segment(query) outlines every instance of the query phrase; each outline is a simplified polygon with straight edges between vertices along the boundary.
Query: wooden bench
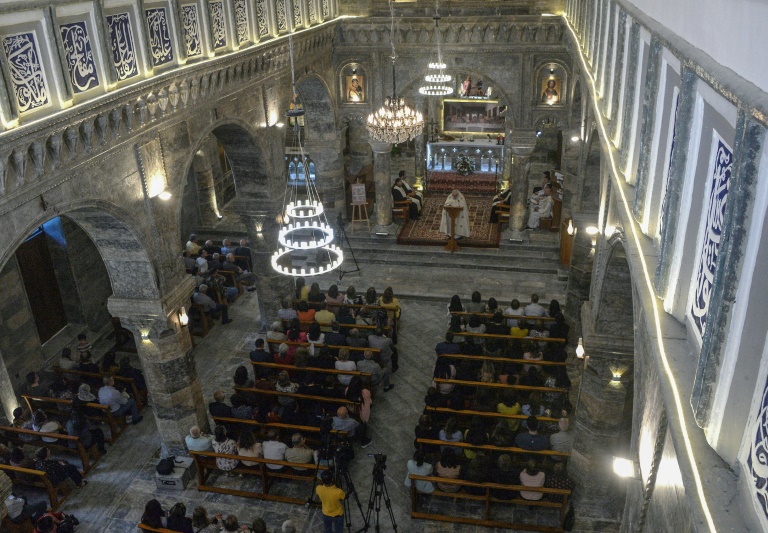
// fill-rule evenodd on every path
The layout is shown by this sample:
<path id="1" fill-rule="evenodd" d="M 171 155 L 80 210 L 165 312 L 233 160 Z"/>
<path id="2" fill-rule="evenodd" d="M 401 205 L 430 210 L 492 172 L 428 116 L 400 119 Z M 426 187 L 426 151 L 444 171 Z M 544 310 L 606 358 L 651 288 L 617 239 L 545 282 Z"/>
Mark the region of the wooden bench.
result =
<path id="1" fill-rule="evenodd" d="M 529 487 L 521 485 L 509 485 L 486 482 L 480 483 L 434 476 L 421 476 L 410 473 L 411 485 L 411 517 L 413 518 L 455 523 L 460 523 L 506 529 L 551 532 L 563 532 L 563 522 L 569 506 L 571 490 L 540 487 Z M 482 517 L 475 516 L 469 517 L 422 512 L 418 512 L 419 494 L 414 481 L 425 481 L 436 484 L 478 488 L 485 491 L 485 495 L 477 495 L 458 492 L 445 492 L 437 489 L 430 494 L 432 498 L 439 497 L 474 500 L 484 503 L 484 509 Z M 523 506 L 560 509 L 559 526 L 555 527 L 509 522 L 491 518 L 491 503 L 519 505 Z M 510 499 L 502 499 L 491 496 L 494 490 L 538 492 L 543 494 L 561 497 L 561 501 L 543 500 L 526 500 L 521 497 Z"/>
<path id="2" fill-rule="evenodd" d="M 548 316 L 544 317 L 538 316 L 534 316 L 512 315 L 504 314 L 504 319 L 523 319 L 527 322 L 543 321 L 544 322 L 552 322 L 556 319 Z M 476 313 L 468 312 L 450 311 L 450 315 L 467 316 L 476 315 L 481 318 L 491 318 L 495 315 L 491 313 Z"/>
<path id="3" fill-rule="evenodd" d="M 394 320 L 395 327 L 397 328 L 401 317 L 395 317 L 392 308 L 390 308 L 376 304 L 332 304 L 331 307 L 346 307 L 354 309 L 360 309 L 381 310 L 387 312 L 388 316 Z M 319 310 L 321 302 L 310 302 L 306 300 L 294 299 L 292 301 L 294 309 L 296 309 L 299 302 L 304 301 L 308 304 L 309 307 Z M 343 327 L 358 327 L 358 325 L 353 326 L 349 325 L 343 325 Z M 340 291 L 340 294 L 345 294 L 345 291 Z"/>
<path id="4" fill-rule="evenodd" d="M 441 383 L 459 385 L 463 386 L 482 387 L 519 390 L 529 392 L 538 391 L 548 393 L 567 393 L 569 389 L 565 388 L 546 387 L 540 386 L 514 385 L 498 383 L 489 383 L 485 382 L 438 378 L 434 378 L 433 381 L 439 384 Z"/>
<path id="5" fill-rule="evenodd" d="M 295 393 L 289 393 L 272 390 L 242 387 L 234 387 L 234 391 L 255 394 L 259 394 L 276 397 L 287 397 L 292 398 L 298 402 L 300 401 L 306 401 L 328 403 L 340 405 L 353 405 L 356 407 L 353 411 L 358 412 L 361 406 L 361 402 L 356 402 L 343 398 L 335 398 Z M 351 416 L 353 410 L 351 409 L 350 414 Z"/>
<path id="6" fill-rule="evenodd" d="M 176 531 L 163 528 L 157 528 L 141 523 L 139 523 L 137 527 L 143 531 L 155 533 L 176 533 Z"/>
<path id="7" fill-rule="evenodd" d="M 234 287 L 238 289 L 238 294 L 234 297 L 233 303 L 237 301 L 244 292 L 244 290 L 241 282 L 237 280 L 237 275 L 233 272 L 228 270 L 220 269 L 216 272 L 221 275 L 225 278 L 225 286 L 230 287 Z"/>
<path id="8" fill-rule="evenodd" d="M 320 426 L 310 426 L 294 424 L 290 424 L 279 422 L 260 422 L 255 420 L 226 417 L 211 417 L 216 424 L 239 424 L 249 426 L 257 427 L 261 429 L 270 429 L 272 428 L 292 433 L 299 432 L 305 434 L 320 434 Z M 331 430 L 331 433 L 343 437 L 347 437 L 348 433 L 344 431 Z"/>
<path id="9" fill-rule="evenodd" d="M 51 510 L 55 511 L 68 496 L 72 490 L 65 480 L 57 486 L 54 486 L 52 482 L 45 472 L 40 470 L 12 466 L 10 465 L 0 464 L 0 469 L 12 478 L 14 484 L 29 486 L 38 488 L 42 488 L 47 492 Z M 24 475 L 31 479 L 25 479 Z"/>
<path id="10" fill-rule="evenodd" d="M 279 370 L 285 370 L 291 372 L 311 372 L 334 375 L 343 375 L 358 376 L 362 379 L 366 379 L 370 384 L 371 375 L 372 374 L 358 371 L 350 371 L 334 369 L 329 369 L 309 367 L 297 367 L 294 365 L 288 365 L 272 363 L 256 362 L 250 362 L 254 367 L 278 369 Z"/>
<path id="11" fill-rule="evenodd" d="M 455 332 L 453 337 L 471 337 L 493 339 L 498 339 L 510 341 L 516 340 L 521 342 L 526 341 L 535 342 L 558 343 L 566 344 L 566 339 L 561 338 L 539 337 L 532 337 L 528 336 L 524 337 L 517 337 L 507 334 L 499 334 L 477 333 L 460 331 L 462 332 Z"/>
<path id="12" fill-rule="evenodd" d="M 113 416 L 108 406 L 97 403 L 87 403 L 83 406 L 92 410 L 98 411 L 99 415 L 86 414 L 87 418 L 104 422 L 110 427 L 110 434 L 108 440 L 109 444 L 114 444 L 118 436 L 120 435 L 127 425 L 123 417 L 118 418 Z M 40 408 L 47 413 L 54 414 L 61 417 L 67 417 L 71 414 L 72 400 L 66 400 L 53 398 L 22 395 L 31 413 L 35 411 L 35 406 L 41 406 Z M 70 410 L 63 410 L 62 406 L 67 406 Z"/>
<path id="13" fill-rule="evenodd" d="M 328 345 L 320 343 L 315 343 L 315 347 L 325 347 L 331 350 L 338 350 L 345 348 L 352 352 L 364 352 L 369 349 L 373 352 L 374 356 L 380 354 L 380 349 L 374 348 L 357 347 L 334 345 Z M 285 341 L 273 341 L 269 344 L 276 344 L 278 345 L 284 343 L 290 346 L 300 346 L 309 347 L 310 343 L 305 341 L 306 342 L 283 340 Z"/>
<path id="14" fill-rule="evenodd" d="M 88 372 L 75 369 L 63 369 L 55 364 L 52 368 L 55 374 L 69 374 L 78 376 L 102 379 L 105 377 L 110 377 L 114 378 L 116 385 L 122 384 L 130 388 L 132 397 L 137 401 L 137 407 L 140 412 L 147 403 L 147 390 L 140 391 L 135 382 L 132 378 L 128 378 L 114 374 Z"/>
<path id="15" fill-rule="evenodd" d="M 189 330 L 192 335 L 201 337 L 205 337 L 209 332 L 213 326 L 211 319 L 205 312 L 205 307 L 201 304 L 190 303 L 188 311 L 189 321 Z"/>
<path id="16" fill-rule="evenodd" d="M 403 200 L 401 201 L 393 202 L 392 213 L 392 219 L 402 219 L 404 223 L 409 219 L 409 210 L 411 202 L 410 200 Z"/>
<path id="17" fill-rule="evenodd" d="M 440 440 L 418 438 L 416 441 L 417 444 L 423 444 L 435 446 L 444 446 L 454 448 L 458 447 L 463 448 L 468 448 L 474 450 L 505 453 L 512 455 L 535 455 L 545 457 L 557 457 L 566 458 L 570 457 L 570 453 L 566 452 L 561 452 L 550 450 L 533 451 L 515 447 L 504 447 L 489 445 L 475 445 L 465 442 L 448 442 Z"/>
<path id="18" fill-rule="evenodd" d="M 251 498 L 261 499 L 303 505 L 307 503 L 308 497 L 301 498 L 270 494 L 271 484 L 274 479 L 286 479 L 314 483 L 315 477 L 314 472 L 317 466 L 311 463 L 296 463 L 292 462 L 240 456 L 236 455 L 192 451 L 190 453 L 194 459 L 197 467 L 198 481 L 198 490 Z M 208 483 L 211 473 L 222 470 L 216 464 L 217 458 L 238 460 L 238 466 L 228 472 L 256 476 L 261 480 L 261 491 L 233 489 L 216 486 Z M 305 472 L 309 471 L 311 475 L 299 474 L 292 470 L 277 472 L 265 466 L 269 464 L 301 469 Z M 242 466 L 240 460 L 259 464 L 249 467 Z M 325 470 L 326 466 L 320 465 L 320 470 Z"/>
<path id="19" fill-rule="evenodd" d="M 516 363 L 529 365 L 546 366 L 567 366 L 567 362 L 559 362 L 542 360 L 538 361 L 522 359 L 515 359 L 503 357 L 485 356 L 481 356 L 466 354 L 441 354 L 440 357 L 451 358 L 466 360 L 472 360 L 480 362 L 490 361 L 488 362 L 511 363 Z"/>
<path id="20" fill-rule="evenodd" d="M 475 417 L 500 418 L 518 420 L 527 420 L 528 415 L 520 414 L 507 414 L 487 411 L 467 410 L 463 410 L 440 407 L 431 407 L 427 406 L 425 410 L 429 413 L 434 413 L 460 417 Z M 535 417 L 541 422 L 551 422 L 555 423 L 559 422 L 559 418 L 540 416 Z"/>
<path id="21" fill-rule="evenodd" d="M 315 323 L 325 328 L 329 328 L 333 325 L 329 323 L 314 321 L 300 321 L 300 327 L 301 331 L 308 331 L 310 326 Z M 350 325 L 345 324 L 342 326 L 349 329 L 368 330 L 372 332 L 376 330 L 377 326 L 375 325 L 360 324 Z M 290 324 L 291 320 L 283 319 L 283 325 L 287 328 Z M 381 329 L 389 330 L 388 326 Z M 340 328 L 342 325 L 340 323 Z"/>
<path id="22" fill-rule="evenodd" d="M 17 428 L 10 426 L 0 426 L 0 431 L 6 438 L 17 446 L 37 444 L 56 450 L 64 452 L 78 455 L 81 461 L 83 474 L 86 475 L 94 465 L 90 461 L 91 455 L 95 463 L 101 456 L 96 445 L 95 441 L 90 448 L 86 449 L 80 441 L 79 437 L 66 434 L 42 432 L 27 429 Z M 58 442 L 45 442 L 41 440 L 30 441 L 26 441 L 21 438 L 20 435 L 32 435 L 41 439 L 44 437 L 57 439 Z M 69 446 L 70 443 L 75 443 L 75 449 Z"/>

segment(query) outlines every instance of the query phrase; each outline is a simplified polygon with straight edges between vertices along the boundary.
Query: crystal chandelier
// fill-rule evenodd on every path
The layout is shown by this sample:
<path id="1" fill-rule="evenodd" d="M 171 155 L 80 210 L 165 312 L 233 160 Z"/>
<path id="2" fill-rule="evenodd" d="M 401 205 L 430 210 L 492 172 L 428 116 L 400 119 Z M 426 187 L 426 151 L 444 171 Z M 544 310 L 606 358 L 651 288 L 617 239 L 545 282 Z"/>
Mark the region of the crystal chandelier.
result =
<path id="1" fill-rule="evenodd" d="M 452 93 L 453 89 L 445 84 L 451 81 L 452 77 L 444 72 L 447 66 L 443 61 L 441 51 L 441 36 L 439 30 L 439 23 L 440 17 L 438 13 L 438 2 L 436 1 L 434 21 L 435 19 L 435 30 L 434 34 L 437 45 L 437 60 L 433 61 L 428 64 L 428 73 L 424 79 L 427 83 L 419 88 L 419 93 L 428 96 L 446 96 Z"/>
<path id="2" fill-rule="evenodd" d="M 324 209 L 310 172 L 310 161 L 304 152 L 301 142 L 301 124 L 305 112 L 295 88 L 292 35 L 289 39 L 292 78 L 292 101 L 286 116 L 293 127 L 293 141 L 291 153 L 299 154 L 295 162 L 288 164 L 288 170 L 295 163 L 296 174 L 287 171 L 283 208 L 278 218 L 280 225 L 278 233 L 278 246 L 271 259 L 273 269 L 282 274 L 293 276 L 312 276 L 322 274 L 340 267 L 343 261 L 343 251 L 334 244 L 334 230 L 328 223 Z"/>
<path id="3" fill-rule="evenodd" d="M 398 144 L 414 138 L 421 134 L 423 127 L 423 118 L 421 113 L 414 110 L 406 105 L 402 97 L 398 98 L 396 90 L 395 65 L 397 57 L 394 45 L 394 13 L 392 0 L 389 0 L 389 4 L 391 16 L 391 24 L 390 39 L 392 50 L 392 77 L 393 85 L 392 96 L 386 98 L 383 106 L 377 111 L 369 115 L 367 123 L 367 130 L 371 139 L 378 142 Z"/>

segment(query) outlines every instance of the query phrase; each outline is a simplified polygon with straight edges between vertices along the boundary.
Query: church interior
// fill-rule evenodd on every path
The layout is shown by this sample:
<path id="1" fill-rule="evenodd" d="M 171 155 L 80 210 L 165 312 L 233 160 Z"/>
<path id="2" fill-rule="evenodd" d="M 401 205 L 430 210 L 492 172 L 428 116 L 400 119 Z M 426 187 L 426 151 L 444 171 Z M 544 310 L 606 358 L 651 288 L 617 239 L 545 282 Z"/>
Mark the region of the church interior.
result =
<path id="1" fill-rule="evenodd" d="M 262 0 L 2 0 L 0 15 L 0 532 L 53 532 L 79 532 L 190 531 L 310 532 L 323 531 L 483 532 L 488 531 L 725 532 L 768 531 L 768 284 L 756 268 L 768 260 L 768 60 L 757 45 L 768 7 L 748 0 Z M 348 499 L 327 496 L 335 483 Z"/>

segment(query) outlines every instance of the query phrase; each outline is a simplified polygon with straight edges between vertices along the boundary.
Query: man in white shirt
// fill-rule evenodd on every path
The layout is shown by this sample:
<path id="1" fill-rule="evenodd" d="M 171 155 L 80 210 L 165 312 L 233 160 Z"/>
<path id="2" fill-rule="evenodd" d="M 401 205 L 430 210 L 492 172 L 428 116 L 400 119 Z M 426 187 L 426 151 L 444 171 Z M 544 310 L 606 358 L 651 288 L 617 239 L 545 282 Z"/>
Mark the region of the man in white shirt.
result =
<path id="1" fill-rule="evenodd" d="M 279 440 L 279 432 L 275 429 L 270 429 L 267 435 L 267 439 L 262 444 L 262 451 L 264 459 L 284 461 L 287 445 L 283 443 Z M 274 471 L 281 471 L 285 469 L 284 466 L 266 463 L 266 467 Z"/>
<path id="2" fill-rule="evenodd" d="M 114 380 L 111 376 L 103 378 L 104 386 L 99 389 L 98 394 L 99 403 L 108 406 L 114 417 L 122 417 L 130 414 L 133 425 L 138 423 L 144 418 L 138 414 L 138 409 L 135 400 L 117 390 L 114 386 Z"/>
<path id="3" fill-rule="evenodd" d="M 547 316 L 547 312 L 544 307 L 539 304 L 539 297 L 535 292 L 531 296 L 531 303 L 524 308 L 524 315 L 530 317 L 543 317 Z"/>
<path id="4" fill-rule="evenodd" d="M 510 304 L 510 307 L 505 310 L 504 313 L 507 316 L 522 316 L 524 313 L 523 309 L 520 308 L 520 304 L 517 299 L 513 299 Z M 507 319 L 507 324 L 510 328 L 517 326 L 517 320 L 513 318 Z"/>
<path id="5" fill-rule="evenodd" d="M 193 426 L 190 430 L 189 434 L 185 438 L 186 445 L 189 451 L 213 451 L 212 441 L 213 443 L 213 436 L 203 434 L 201 430 L 198 426 Z"/>
<path id="6" fill-rule="evenodd" d="M 233 321 L 228 316 L 228 306 L 226 305 L 218 304 L 210 297 L 206 294 L 208 289 L 208 285 L 202 284 L 198 287 L 198 291 L 194 293 L 192 299 L 193 303 L 203 305 L 206 314 L 210 314 L 216 312 L 221 312 L 222 324 L 227 324 Z"/>

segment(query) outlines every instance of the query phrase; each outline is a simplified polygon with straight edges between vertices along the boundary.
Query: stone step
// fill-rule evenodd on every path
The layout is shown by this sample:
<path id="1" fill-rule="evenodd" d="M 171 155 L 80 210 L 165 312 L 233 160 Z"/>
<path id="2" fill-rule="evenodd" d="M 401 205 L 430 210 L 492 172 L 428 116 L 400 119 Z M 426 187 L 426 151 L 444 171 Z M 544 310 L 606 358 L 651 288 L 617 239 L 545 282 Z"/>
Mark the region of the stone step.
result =
<path id="1" fill-rule="evenodd" d="M 512 259 L 505 257 L 483 257 L 482 260 L 465 255 L 461 252 L 450 255 L 446 253 L 404 255 L 397 250 L 390 252 L 355 252 L 355 257 L 360 264 L 387 264 L 408 267 L 423 267 L 427 268 L 438 266 L 445 268 L 480 271 L 517 272 L 522 272 L 557 275 L 559 263 L 552 259 Z M 352 262 L 352 256 L 348 253 L 345 257 L 345 263 Z"/>

